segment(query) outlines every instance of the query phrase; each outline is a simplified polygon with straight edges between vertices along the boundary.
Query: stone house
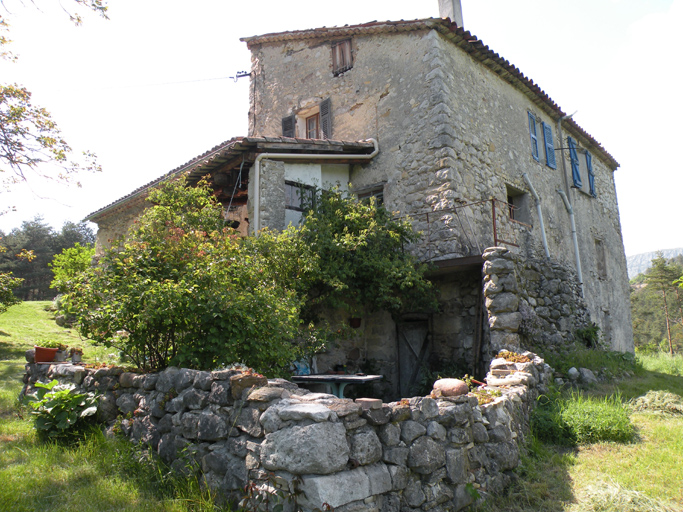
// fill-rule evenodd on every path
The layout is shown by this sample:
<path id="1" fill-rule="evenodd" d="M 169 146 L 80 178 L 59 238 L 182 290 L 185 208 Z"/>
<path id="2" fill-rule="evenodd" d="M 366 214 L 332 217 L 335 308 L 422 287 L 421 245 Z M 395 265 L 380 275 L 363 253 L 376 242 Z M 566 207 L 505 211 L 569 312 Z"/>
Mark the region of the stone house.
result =
<path id="1" fill-rule="evenodd" d="M 337 184 L 362 198 L 374 196 L 396 214 L 411 218 L 423 241 L 410 249 L 434 266 L 432 278 L 440 290 L 442 310 L 428 317 L 409 315 L 397 322 L 382 312 L 364 316 L 356 338 L 318 358 L 321 372 L 338 364 L 384 374 L 384 395 L 406 396 L 415 390 L 423 367 L 444 371 L 451 365 L 476 376 L 498 348 L 534 344 L 554 345 L 569 341 L 591 321 L 598 325 L 605 344 L 615 350 L 633 351 L 628 283 L 613 173 L 619 164 L 593 137 L 576 124 L 540 87 L 457 23 L 446 17 L 283 32 L 243 38 L 252 53 L 249 136 L 233 138 L 88 217 L 99 225 L 98 248 L 122 233 L 145 206 L 146 190 L 169 177 L 186 173 L 192 180 L 210 174 L 217 195 L 226 206 L 226 216 L 245 235 L 265 227 L 280 229 L 300 219 L 299 195 L 310 187 Z"/>

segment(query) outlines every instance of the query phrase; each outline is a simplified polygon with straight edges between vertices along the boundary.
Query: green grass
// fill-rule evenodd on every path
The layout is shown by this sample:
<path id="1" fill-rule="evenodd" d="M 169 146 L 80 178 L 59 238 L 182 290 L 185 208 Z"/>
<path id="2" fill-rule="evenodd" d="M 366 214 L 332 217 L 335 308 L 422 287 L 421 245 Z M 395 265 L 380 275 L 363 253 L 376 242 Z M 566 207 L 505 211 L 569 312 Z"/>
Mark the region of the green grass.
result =
<path id="1" fill-rule="evenodd" d="M 106 438 L 99 433 L 92 435 L 85 441 L 73 446 L 41 442 L 34 431 L 28 411 L 18 405 L 17 398 L 21 389 L 25 362 L 24 353 L 39 339 L 56 339 L 70 346 L 84 347 L 84 361 L 89 362 L 108 361 L 117 362 L 117 358 L 109 356 L 110 350 L 92 345 L 79 337 L 75 330 L 61 328 L 54 323 L 48 302 L 25 302 L 12 308 L 0 316 L 0 490 L 0 511 L 25 512 L 64 512 L 77 510 L 81 512 L 125 511 L 130 512 L 203 512 L 225 510 L 215 505 L 212 498 L 199 484 L 196 478 L 176 478 L 161 464 L 135 448 L 127 440 Z"/>
<path id="2" fill-rule="evenodd" d="M 570 431 L 575 433 L 577 428 L 587 438 L 568 445 L 557 445 L 558 437 L 543 442 L 534 437 L 516 472 L 517 478 L 506 496 L 492 498 L 480 508 L 487 512 L 528 512 L 545 511 L 588 512 L 670 512 L 683 510 L 683 415 L 678 412 L 683 399 L 683 356 L 653 355 L 639 354 L 636 358 L 580 348 L 560 355 L 556 353 L 546 359 L 552 365 L 565 370 L 573 366 L 590 368 L 596 373 L 605 368 L 618 380 L 600 384 L 580 395 L 575 392 L 552 396 L 545 405 L 551 405 Z M 623 418 L 629 413 L 636 436 L 629 442 L 617 442 L 609 432 L 625 432 L 629 429 Z"/>
<path id="3" fill-rule="evenodd" d="M 602 384 L 583 394 L 560 396 L 564 421 L 583 436 L 574 446 L 561 446 L 533 438 L 506 496 L 491 497 L 480 509 L 492 512 L 526 512 L 549 511 L 584 512 L 666 512 L 683 510 L 683 415 L 676 412 L 683 395 L 683 357 L 638 355 L 637 359 L 619 354 L 580 349 L 576 354 L 566 352 L 549 363 L 564 368 L 584 366 L 598 372 L 605 369 L 620 380 Z M 86 360 L 109 360 L 108 351 L 81 341 L 75 332 L 56 327 L 45 308 L 49 303 L 32 302 L 13 307 L 0 317 L 0 490 L 0 511 L 143 511 L 200 512 L 217 510 L 195 480 L 174 478 L 161 466 L 130 446 L 126 441 L 107 439 L 97 434 L 77 446 L 68 447 L 39 442 L 25 411 L 16 405 L 16 398 L 21 388 L 25 351 L 38 339 L 49 337 L 66 340 L 67 344 L 84 346 Z M 620 425 L 616 432 L 625 432 L 631 424 L 637 435 L 630 443 L 618 442 L 620 436 L 605 435 L 611 431 L 612 423 Z M 630 423 L 623 423 L 627 410 L 620 403 L 629 401 Z M 600 427 L 600 435 L 594 435 L 595 423 Z M 674 413 L 661 414 L 663 408 Z"/>

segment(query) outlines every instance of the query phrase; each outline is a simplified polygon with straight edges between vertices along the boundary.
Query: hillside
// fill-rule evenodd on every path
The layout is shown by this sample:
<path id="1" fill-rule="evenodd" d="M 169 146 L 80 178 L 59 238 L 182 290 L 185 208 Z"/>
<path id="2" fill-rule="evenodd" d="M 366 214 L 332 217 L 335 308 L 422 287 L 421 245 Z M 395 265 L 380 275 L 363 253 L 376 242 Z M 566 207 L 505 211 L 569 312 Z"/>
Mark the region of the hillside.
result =
<path id="1" fill-rule="evenodd" d="M 648 269 L 651 263 L 651 260 L 656 257 L 657 252 L 661 252 L 664 258 L 669 259 L 673 258 L 678 255 L 683 253 L 683 248 L 676 248 L 644 253 L 626 257 L 628 277 L 631 279 Z"/>

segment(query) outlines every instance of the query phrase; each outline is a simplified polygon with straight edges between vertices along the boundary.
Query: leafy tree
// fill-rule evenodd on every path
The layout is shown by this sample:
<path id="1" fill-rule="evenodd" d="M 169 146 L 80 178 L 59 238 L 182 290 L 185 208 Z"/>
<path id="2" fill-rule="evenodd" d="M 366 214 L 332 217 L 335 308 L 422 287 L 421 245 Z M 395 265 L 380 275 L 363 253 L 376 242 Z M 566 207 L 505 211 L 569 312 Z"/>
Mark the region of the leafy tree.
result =
<path id="1" fill-rule="evenodd" d="M 273 280 L 265 258 L 256 253 L 248 254 L 240 250 L 241 238 L 235 231 L 224 226 L 222 210 L 205 185 L 187 189 L 182 181 L 168 184 L 150 194 L 150 200 L 156 205 L 144 212 L 127 240 L 104 254 L 96 267 L 83 274 L 76 293 L 69 294 L 67 299 L 72 310 L 77 312 L 77 321 L 82 334 L 98 343 L 118 348 L 143 369 L 159 369 L 171 364 L 195 368 L 214 368 L 219 365 L 240 362 L 258 368 L 276 370 L 290 362 L 293 341 L 298 335 L 300 302 L 295 293 Z"/>
<path id="2" fill-rule="evenodd" d="M 17 287 L 15 292 L 18 297 L 24 300 L 39 300 L 52 299 L 56 293 L 50 291 L 50 284 L 52 277 L 49 265 L 55 254 L 77 243 L 84 245 L 91 243 L 95 236 L 92 230 L 84 223 L 66 222 L 60 231 L 56 232 L 40 215 L 29 221 L 24 221 L 20 227 L 12 230 L 8 235 L 3 238 L 3 243 L 7 250 L 4 254 L 0 254 L 0 272 L 10 272 L 15 276 L 24 280 L 21 286 Z M 17 258 L 17 255 L 31 256 Z"/>
<path id="3" fill-rule="evenodd" d="M 305 220 L 299 234 L 304 246 L 315 253 L 317 266 L 307 282 L 299 282 L 299 290 L 308 296 L 306 312 L 313 320 L 322 310 L 342 307 L 350 309 L 367 308 L 371 311 L 386 310 L 396 317 L 405 312 L 434 311 L 437 307 L 436 295 L 430 281 L 423 278 L 427 267 L 419 263 L 404 247 L 420 238 L 407 219 L 393 219 L 391 213 L 384 208 L 376 206 L 373 200 L 369 202 L 359 202 L 336 191 L 319 191 L 306 206 Z"/>
<path id="4" fill-rule="evenodd" d="M 82 245 L 77 241 L 73 246 L 63 249 L 61 253 L 54 256 L 52 262 L 48 264 L 52 271 L 54 278 L 50 284 L 50 288 L 54 288 L 60 293 L 66 293 L 74 289 L 75 283 L 81 273 L 85 272 L 90 268 L 95 252 L 94 246 L 90 244 L 86 245 Z"/>
<path id="5" fill-rule="evenodd" d="M 10 273 L 0 273 L 0 313 L 4 312 L 13 305 L 22 302 L 14 295 L 13 290 L 20 285 L 23 280 L 22 279 L 13 277 Z"/>
<path id="6" fill-rule="evenodd" d="M 679 293 L 673 282 L 683 273 L 683 268 L 673 260 L 667 261 L 660 253 L 652 262 L 651 267 L 642 275 L 642 279 L 634 282 L 631 296 L 633 327 L 636 346 L 643 347 L 650 347 L 657 350 L 662 339 L 667 346 L 669 353 L 673 354 L 675 347 L 683 341 L 680 318 L 682 308 Z"/>
<path id="7" fill-rule="evenodd" d="M 44 178 L 69 181 L 73 174 L 81 169 L 90 170 L 99 170 L 95 156 L 89 152 L 84 152 L 82 163 L 70 158 L 73 150 L 64 139 L 58 127 L 47 110 L 31 103 L 31 94 L 27 89 L 16 84 L 0 84 L 0 171 L 3 175 L 2 181 L 5 187 L 27 179 L 27 172 L 31 171 Z M 0 16 L 0 58 L 14 60 L 15 58 L 7 48 L 11 41 L 6 35 L 9 31 L 9 24 L 6 17 Z M 78 4 L 106 18 L 107 5 L 101 0 L 73 0 Z M 62 171 L 56 176 L 43 171 L 41 165 L 48 162 L 56 164 Z M 75 24 L 80 24 L 83 18 L 77 13 L 64 10 Z"/>

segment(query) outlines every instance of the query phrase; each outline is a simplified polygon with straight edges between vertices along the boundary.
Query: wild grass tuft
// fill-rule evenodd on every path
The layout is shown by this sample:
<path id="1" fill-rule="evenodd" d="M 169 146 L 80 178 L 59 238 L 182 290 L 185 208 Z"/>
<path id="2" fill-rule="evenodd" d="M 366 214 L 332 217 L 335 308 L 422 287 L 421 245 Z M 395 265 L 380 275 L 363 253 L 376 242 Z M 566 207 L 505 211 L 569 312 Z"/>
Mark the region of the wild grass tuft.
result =
<path id="1" fill-rule="evenodd" d="M 623 404 L 618 394 L 602 398 L 592 397 L 579 392 L 574 392 L 566 397 L 558 395 L 541 399 L 532 417 L 532 429 L 535 435 L 541 440 L 548 443 L 569 446 L 608 441 L 615 442 L 631 442 L 635 437 L 635 430 L 630 421 L 628 410 Z"/>
<path id="2" fill-rule="evenodd" d="M 638 353 L 637 358 L 640 365 L 646 370 L 650 372 L 655 372 L 668 375 L 683 377 L 683 355 L 678 354 L 673 356 L 667 353 L 659 352 L 652 354 Z"/>

